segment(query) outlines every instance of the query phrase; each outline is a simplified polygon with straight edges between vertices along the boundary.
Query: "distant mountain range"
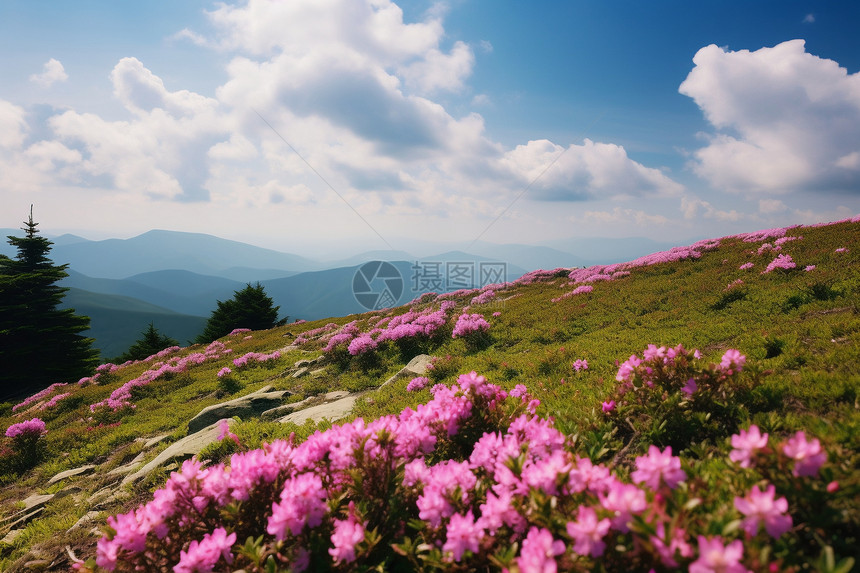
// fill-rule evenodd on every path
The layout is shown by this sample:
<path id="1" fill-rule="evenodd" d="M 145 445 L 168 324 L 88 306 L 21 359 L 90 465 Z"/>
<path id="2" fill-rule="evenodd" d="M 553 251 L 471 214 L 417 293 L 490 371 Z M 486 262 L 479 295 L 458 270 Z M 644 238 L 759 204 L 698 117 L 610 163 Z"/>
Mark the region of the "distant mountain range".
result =
<path id="1" fill-rule="evenodd" d="M 69 264 L 69 276 L 60 284 L 70 288 L 63 305 L 91 318 L 91 335 L 105 358 L 122 354 L 151 322 L 165 334 L 185 344 L 200 333 L 217 300 L 227 300 L 247 283 L 260 282 L 280 309 L 281 316 L 309 320 L 364 312 L 376 293 L 390 306 L 404 304 L 427 291 L 441 292 L 512 280 L 531 270 L 581 266 L 624 261 L 674 246 L 645 239 L 572 239 L 539 246 L 475 243 L 468 253 L 452 250 L 419 259 L 404 251 L 372 251 L 329 261 L 315 260 L 205 234 L 155 230 L 131 238 L 94 241 L 68 234 L 48 238 L 54 243 L 49 257 L 57 264 Z M 388 261 L 396 271 L 391 277 L 366 277 L 368 261 Z M 17 251 L 5 241 L 0 241 L 0 254 L 13 257 Z M 22 236 L 21 230 L 0 228 L 0 236 Z M 366 296 L 355 297 L 355 288 L 367 290 Z M 356 277 L 360 267 L 368 283 Z"/>

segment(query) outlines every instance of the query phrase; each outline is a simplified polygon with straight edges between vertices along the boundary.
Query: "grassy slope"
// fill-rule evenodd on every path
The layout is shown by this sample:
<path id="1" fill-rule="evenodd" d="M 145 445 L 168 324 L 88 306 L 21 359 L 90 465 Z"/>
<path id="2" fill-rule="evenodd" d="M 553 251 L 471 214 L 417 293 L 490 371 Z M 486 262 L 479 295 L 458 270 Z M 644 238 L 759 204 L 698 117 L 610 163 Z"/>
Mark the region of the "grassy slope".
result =
<path id="1" fill-rule="evenodd" d="M 402 352 L 392 346 L 381 351 L 377 363 L 330 363 L 319 379 L 281 377 L 281 373 L 296 360 L 320 354 L 319 345 L 309 344 L 284 356 L 272 366 L 250 368 L 237 374 L 245 393 L 267 384 L 294 391 L 297 398 L 339 388 L 357 390 L 376 386 L 421 349 L 441 358 L 433 378 L 451 383 L 459 373 L 475 370 L 508 388 L 523 382 L 542 403 L 539 414 L 555 416 L 558 427 L 574 432 L 613 388 L 617 364 L 651 343 L 701 348 L 706 358 L 717 361 L 726 348 L 737 348 L 749 358 L 747 371 L 763 373 L 759 395 L 763 402 L 753 409 L 753 421 L 776 433 L 804 427 L 830 445 L 838 443 L 851 451 L 860 450 L 860 318 L 857 311 L 860 292 L 860 223 L 844 223 L 832 226 L 791 229 L 788 234 L 805 237 L 782 246 L 799 265 L 796 271 L 759 274 L 776 253 L 754 254 L 760 243 L 744 243 L 731 238 L 699 259 L 633 269 L 630 276 L 610 282 L 595 283 L 593 292 L 554 303 L 550 300 L 572 289 L 566 278 L 515 286 L 500 293 L 496 303 L 471 310 L 484 313 L 491 322 L 492 344 L 479 351 L 469 350 L 463 341 L 446 335 L 431 345 Z M 104 398 L 119 385 L 143 372 L 149 365 L 139 363 L 120 370 L 111 383 L 72 389 L 73 395 L 50 412 L 32 412 L 48 422 L 48 460 L 21 477 L 6 473 L 0 503 L 4 510 L 33 488 L 44 492 L 43 485 L 54 473 L 86 463 L 116 464 L 134 450 L 134 438 L 169 432 L 172 441 L 185 435 L 185 422 L 206 406 L 220 401 L 215 373 L 233 358 L 251 350 L 268 352 L 285 346 L 299 334 L 331 321 L 320 321 L 254 333 L 247 341 L 241 334 L 225 340 L 233 355 L 195 367 L 171 380 L 155 382 L 138 394 L 136 410 L 115 427 L 92 429 L 93 423 L 84 419 L 87 405 Z M 59 501 L 29 527 L 15 547 L 0 554 L 0 570 L 21 556 L 30 545 L 54 537 L 54 543 L 85 540 L 58 535 L 88 509 Z M 407 394 L 405 379 L 383 389 L 357 405 L 355 414 L 369 417 L 392 413 L 429 398 L 428 390 Z M 236 432 L 246 445 L 313 430 L 252 421 L 239 425 Z M 10 405 L 0 410 L 0 428 L 23 419 L 9 416 Z M 371 314 L 333 319 L 340 325 L 357 318 L 364 331 Z M 576 373 L 571 364 L 577 357 L 589 360 L 589 370 Z M 744 293 L 736 300 L 723 289 L 740 277 L 744 285 L 728 292 Z M 154 489 L 166 477 L 163 473 L 145 485 Z M 469 304 L 471 295 L 456 299 L 459 308 Z M 750 260 L 755 268 L 743 271 L 737 267 Z M 835 253 L 838 247 L 849 247 L 849 253 Z M 803 272 L 805 265 L 817 265 L 814 271 Z"/>

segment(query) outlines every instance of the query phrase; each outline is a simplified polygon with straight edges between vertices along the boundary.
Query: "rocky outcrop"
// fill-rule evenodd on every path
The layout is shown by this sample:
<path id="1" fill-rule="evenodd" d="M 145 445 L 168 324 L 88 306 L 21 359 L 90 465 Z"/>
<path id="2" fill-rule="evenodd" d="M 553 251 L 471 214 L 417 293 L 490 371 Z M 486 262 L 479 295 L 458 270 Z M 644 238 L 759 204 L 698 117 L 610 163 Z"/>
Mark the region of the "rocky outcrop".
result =
<path id="1" fill-rule="evenodd" d="M 225 402 L 207 407 L 200 411 L 193 419 L 188 422 L 188 435 L 193 434 L 209 426 L 222 419 L 236 417 L 243 418 L 257 417 L 265 411 L 281 404 L 290 393 L 286 391 L 272 391 L 272 386 L 267 386 L 259 390 L 247 395 Z"/>

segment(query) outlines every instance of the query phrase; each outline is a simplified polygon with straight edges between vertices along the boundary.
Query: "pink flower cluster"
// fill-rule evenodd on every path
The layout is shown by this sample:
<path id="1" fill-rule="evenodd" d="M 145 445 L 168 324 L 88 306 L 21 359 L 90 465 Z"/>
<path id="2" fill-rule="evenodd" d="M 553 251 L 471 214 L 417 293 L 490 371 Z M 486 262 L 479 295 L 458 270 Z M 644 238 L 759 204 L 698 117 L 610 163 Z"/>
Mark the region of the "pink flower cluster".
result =
<path id="1" fill-rule="evenodd" d="M 65 383 L 55 383 L 40 391 L 30 396 L 20 403 L 12 407 L 12 411 L 16 412 L 20 409 L 25 408 L 49 396 L 56 389 L 68 385 Z"/>
<path id="2" fill-rule="evenodd" d="M 230 368 L 225 366 L 218 371 L 217 376 L 219 379 L 228 376 L 233 372 Z"/>
<path id="3" fill-rule="evenodd" d="M 424 388 L 429 384 L 430 380 L 426 377 L 416 377 L 411 380 L 407 386 L 407 391 L 412 392 L 418 391 Z"/>
<path id="4" fill-rule="evenodd" d="M 243 368 L 248 366 L 252 362 L 264 363 L 276 360 L 281 357 L 280 351 L 276 350 L 274 352 L 266 354 L 266 353 L 251 352 L 247 353 L 240 357 L 234 359 L 233 363 L 236 368 Z"/>
<path id="5" fill-rule="evenodd" d="M 496 297 L 496 293 L 493 289 L 489 289 L 483 291 L 480 295 L 476 296 L 471 299 L 471 305 L 481 305 L 487 303 Z"/>
<path id="6" fill-rule="evenodd" d="M 796 268 L 796 264 L 790 255 L 780 254 L 772 261 L 762 273 L 763 274 L 769 273 L 778 269 L 788 270 Z"/>
<path id="7" fill-rule="evenodd" d="M 115 412 L 123 409 L 135 407 L 132 401 L 132 388 L 146 386 L 158 379 L 168 375 L 173 375 L 184 372 L 190 367 L 225 356 L 233 351 L 219 341 L 215 341 L 208 345 L 205 351 L 201 353 L 192 353 L 183 357 L 170 359 L 167 363 L 157 362 L 152 367 L 137 377 L 126 382 L 111 393 L 109 397 L 90 406 L 90 411 L 95 412 L 101 409 L 107 409 Z M 152 356 L 157 356 L 163 353 L 170 354 L 174 352 L 172 347 Z"/>
<path id="8" fill-rule="evenodd" d="M 739 270 L 747 270 L 752 268 L 755 266 L 754 263 L 750 262 L 743 263 L 745 264 L 740 265 Z"/>
<path id="9" fill-rule="evenodd" d="M 555 303 L 567 298 L 581 294 L 592 292 L 594 288 L 592 285 L 580 285 L 574 289 L 558 297 L 551 299 L 551 302 Z"/>
<path id="10" fill-rule="evenodd" d="M 821 467 L 827 460 L 827 456 L 818 439 L 808 440 L 804 431 L 798 431 L 782 445 L 781 452 L 794 462 L 792 473 L 797 477 L 811 477 L 817 475 Z M 755 455 L 768 447 L 768 433 L 762 434 L 756 425 L 752 425 L 746 430 L 741 430 L 738 434 L 731 436 L 731 444 L 733 449 L 728 457 L 734 462 L 745 468 L 754 466 Z"/>
<path id="11" fill-rule="evenodd" d="M 629 481 L 607 467 L 571 453 L 571 441 L 548 420 L 522 413 L 532 401 L 523 385 L 508 394 L 472 371 L 452 386 L 436 385 L 430 403 L 370 422 L 359 419 L 315 433 L 300 445 L 280 440 L 256 450 L 233 454 L 229 465 L 202 466 L 197 460 L 187 460 L 145 506 L 108 519 L 109 533 L 97 543 L 97 564 L 104 569 L 200 571 L 243 568 L 254 551 L 269 552 L 285 567 L 304 572 L 313 563 L 322 568 L 352 564 L 365 568 L 380 536 L 402 556 L 418 545 L 442 566 L 484 570 L 494 557 L 506 552 L 521 571 L 594 570 L 600 565 L 591 560 L 620 557 L 606 549 L 622 543 L 628 547 L 630 563 L 649 563 L 660 569 L 687 568 L 695 572 L 746 571 L 743 540 L 707 535 L 708 525 L 685 516 L 687 470 L 671 449 L 651 446 L 646 454 L 634 458 Z M 737 492 L 732 506 L 750 540 L 763 528 L 773 539 L 785 535 L 794 526 L 787 502 L 771 483 L 758 483 Z M 823 462 L 820 444 L 799 433 L 783 445 L 784 454 L 795 461 L 795 475 L 811 475 Z M 635 369 L 686 359 L 686 350 L 649 345 Z M 757 427 L 731 439 L 745 460 L 764 447 Z M 457 451 L 460 435 L 481 436 L 455 457 L 445 458 Z M 395 500 L 402 521 L 389 522 L 391 500 Z M 726 361 L 737 368 L 738 357 L 731 354 Z M 412 540 L 401 538 L 407 530 Z"/>
<path id="12" fill-rule="evenodd" d="M 849 249 L 844 247 L 840 247 L 834 250 L 837 253 L 845 253 L 849 252 Z"/>
<path id="13" fill-rule="evenodd" d="M 39 436 L 43 435 L 47 432 L 45 422 L 38 418 L 35 418 L 11 425 L 6 429 L 5 436 L 9 438 L 15 438 L 21 436 Z"/>
<path id="14" fill-rule="evenodd" d="M 236 328 L 231 331 L 227 336 L 231 336 L 242 333 L 251 332 L 251 329 L 247 328 Z"/>
<path id="15" fill-rule="evenodd" d="M 477 333 L 486 332 L 490 329 L 490 325 L 486 320 L 482 314 L 472 313 L 463 313 L 458 318 L 452 333 L 453 338 L 465 337 Z"/>
<path id="16" fill-rule="evenodd" d="M 66 398 L 72 394 L 67 392 L 65 393 L 58 394 L 54 396 L 48 401 L 43 404 L 39 407 L 39 410 L 43 411 L 53 407 L 62 400 Z"/>
<path id="17" fill-rule="evenodd" d="M 588 361 L 585 359 L 577 359 L 573 364 L 573 369 L 577 372 L 588 370 Z"/>

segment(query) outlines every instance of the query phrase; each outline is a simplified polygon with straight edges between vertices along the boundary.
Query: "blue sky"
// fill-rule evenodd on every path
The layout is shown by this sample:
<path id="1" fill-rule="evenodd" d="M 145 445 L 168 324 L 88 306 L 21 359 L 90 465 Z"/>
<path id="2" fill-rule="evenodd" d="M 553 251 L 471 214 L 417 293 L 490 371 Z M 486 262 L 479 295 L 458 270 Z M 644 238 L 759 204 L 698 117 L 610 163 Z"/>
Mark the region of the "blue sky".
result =
<path id="1" fill-rule="evenodd" d="M 5 0 L 0 13 L 0 227 L 18 227 L 31 202 L 45 233 L 74 232 L 89 238 L 128 237 L 153 228 L 203 232 L 296 252 L 412 247 L 417 241 L 439 241 L 463 248 L 478 236 L 493 242 L 537 243 L 577 236 L 641 236 L 677 242 L 789 224 L 836 220 L 860 213 L 860 5 L 854 2 L 688 2 L 676 1 L 502 2 L 486 0 L 419 1 L 299 0 L 284 2 L 56 2 Z"/>

